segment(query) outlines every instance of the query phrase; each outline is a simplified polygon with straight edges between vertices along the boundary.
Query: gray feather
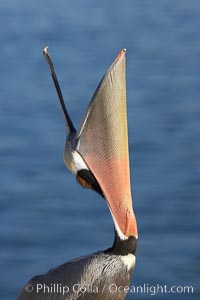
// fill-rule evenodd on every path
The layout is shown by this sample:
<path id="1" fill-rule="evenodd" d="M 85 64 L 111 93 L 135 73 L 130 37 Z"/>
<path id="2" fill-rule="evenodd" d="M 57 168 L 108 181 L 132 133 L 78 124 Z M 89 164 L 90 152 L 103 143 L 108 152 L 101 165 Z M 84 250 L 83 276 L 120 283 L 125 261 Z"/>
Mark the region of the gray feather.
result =
<path id="1" fill-rule="evenodd" d="M 129 271 L 121 259 L 118 255 L 105 254 L 104 252 L 99 252 L 97 253 L 75 259 L 57 267 L 57 268 L 51 270 L 45 274 L 33 277 L 23 288 L 17 300 L 34 300 L 38 299 L 43 300 L 88 300 L 93 299 L 97 300 L 102 299 L 107 300 L 111 299 L 116 300 L 123 300 L 127 294 L 120 292 L 113 292 L 115 287 L 124 286 L 129 286 L 130 281 L 133 268 Z M 43 288 L 37 292 L 37 287 L 42 287 L 40 285 L 54 288 L 49 294 L 46 287 L 46 293 Z M 66 286 L 70 289 L 64 296 L 61 289 L 58 288 Z M 27 292 L 26 289 L 27 285 L 31 285 L 33 288 L 33 292 Z M 80 291 L 80 287 L 85 287 L 86 290 Z"/>

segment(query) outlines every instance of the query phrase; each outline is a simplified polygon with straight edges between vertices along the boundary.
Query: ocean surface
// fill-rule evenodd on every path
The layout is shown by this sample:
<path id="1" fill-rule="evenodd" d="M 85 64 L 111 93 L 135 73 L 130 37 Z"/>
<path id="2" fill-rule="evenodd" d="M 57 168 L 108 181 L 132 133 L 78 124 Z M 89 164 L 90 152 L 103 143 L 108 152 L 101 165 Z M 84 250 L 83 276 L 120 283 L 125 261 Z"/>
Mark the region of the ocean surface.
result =
<path id="1" fill-rule="evenodd" d="M 23 285 L 32 277 L 75 257 L 108 248 L 113 243 L 113 226 L 111 217 L 104 201 L 92 191 L 84 190 L 77 184 L 75 179 L 67 170 L 63 162 L 63 149 L 65 141 L 65 131 L 56 95 L 49 72 L 42 53 L 44 46 L 49 45 L 49 50 L 52 56 L 69 111 L 77 127 L 91 97 L 105 71 L 122 48 L 127 48 L 127 94 L 129 141 L 133 202 L 138 221 L 139 233 L 136 268 L 130 285 L 143 288 L 137 292 L 128 294 L 126 299 L 183 299 L 200 299 L 200 115 L 200 1 L 172 1 L 126 0 L 94 1 L 90 0 L 58 1 L 48 0 L 21 1 L 7 0 L 0 2 L 0 202 L 0 299 L 5 300 L 15 299 Z M 178 292 L 164 293 L 160 286 L 177 287 Z M 194 287 L 189 293 L 183 292 L 185 285 Z"/>

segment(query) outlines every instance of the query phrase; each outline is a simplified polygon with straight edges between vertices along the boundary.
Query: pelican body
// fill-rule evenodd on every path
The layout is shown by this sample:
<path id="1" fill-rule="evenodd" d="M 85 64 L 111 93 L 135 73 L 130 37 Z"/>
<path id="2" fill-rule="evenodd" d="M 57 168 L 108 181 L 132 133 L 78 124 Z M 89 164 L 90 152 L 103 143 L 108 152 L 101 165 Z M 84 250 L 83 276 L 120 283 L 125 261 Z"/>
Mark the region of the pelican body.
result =
<path id="1" fill-rule="evenodd" d="M 64 150 L 64 161 L 69 170 L 75 175 L 78 182 L 85 188 L 89 188 L 100 194 L 106 201 L 111 213 L 115 227 L 114 242 L 111 248 L 67 262 L 51 270 L 45 274 L 33 277 L 21 290 L 18 300 L 44 299 L 69 300 L 90 300 L 94 299 L 115 300 L 125 299 L 135 265 L 135 257 L 138 233 L 136 220 L 132 205 L 129 164 L 126 102 L 125 49 L 121 50 L 116 58 L 101 80 L 89 104 L 78 131 L 74 126 L 66 108 L 51 58 L 46 47 L 43 52 L 51 73 L 63 115 L 66 129 L 66 142 Z"/>

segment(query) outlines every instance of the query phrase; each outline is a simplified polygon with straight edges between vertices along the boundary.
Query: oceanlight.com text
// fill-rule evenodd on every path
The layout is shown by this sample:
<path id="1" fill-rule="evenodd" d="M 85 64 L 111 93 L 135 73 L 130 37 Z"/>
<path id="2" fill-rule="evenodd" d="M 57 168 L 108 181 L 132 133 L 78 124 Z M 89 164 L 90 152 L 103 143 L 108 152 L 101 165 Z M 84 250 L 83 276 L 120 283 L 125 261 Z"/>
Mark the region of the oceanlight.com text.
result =
<path id="1" fill-rule="evenodd" d="M 63 284 L 56 283 L 48 284 L 42 284 L 38 283 L 34 285 L 28 284 L 25 287 L 26 292 L 29 293 L 44 294 L 65 295 L 70 293 L 79 294 L 89 293 L 95 294 L 107 292 L 111 294 L 121 293 L 132 294 L 148 294 L 153 296 L 157 294 L 194 294 L 194 287 L 191 285 L 174 285 L 168 286 L 170 285 L 165 285 L 155 284 L 157 285 L 145 284 L 136 286 L 130 285 L 132 286 L 118 286 L 115 284 L 105 284 L 100 287 L 94 284 L 81 285 L 80 283 L 76 283 L 70 286 Z"/>

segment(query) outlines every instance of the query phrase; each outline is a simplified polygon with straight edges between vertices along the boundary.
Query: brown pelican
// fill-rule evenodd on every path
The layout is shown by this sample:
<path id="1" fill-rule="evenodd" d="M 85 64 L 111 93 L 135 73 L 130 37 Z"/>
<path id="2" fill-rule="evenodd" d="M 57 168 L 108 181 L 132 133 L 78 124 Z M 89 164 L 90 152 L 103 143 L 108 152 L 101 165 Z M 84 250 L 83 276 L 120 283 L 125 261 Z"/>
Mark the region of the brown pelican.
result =
<path id="1" fill-rule="evenodd" d="M 109 249 L 75 259 L 56 267 L 45 274 L 33 277 L 23 288 L 17 300 L 28 299 L 52 299 L 79 300 L 106 299 L 120 300 L 125 298 L 135 264 L 135 258 L 137 239 L 137 225 L 135 215 L 133 211 L 130 182 L 127 124 L 126 102 L 125 49 L 121 50 L 116 58 L 101 80 L 91 100 L 77 132 L 67 111 L 51 58 L 46 47 L 43 53 L 48 64 L 58 96 L 65 123 L 67 136 L 64 151 L 64 159 L 65 163 L 81 185 L 86 188 L 90 188 L 97 192 L 106 200 L 114 222 L 115 232 L 114 244 Z"/>

